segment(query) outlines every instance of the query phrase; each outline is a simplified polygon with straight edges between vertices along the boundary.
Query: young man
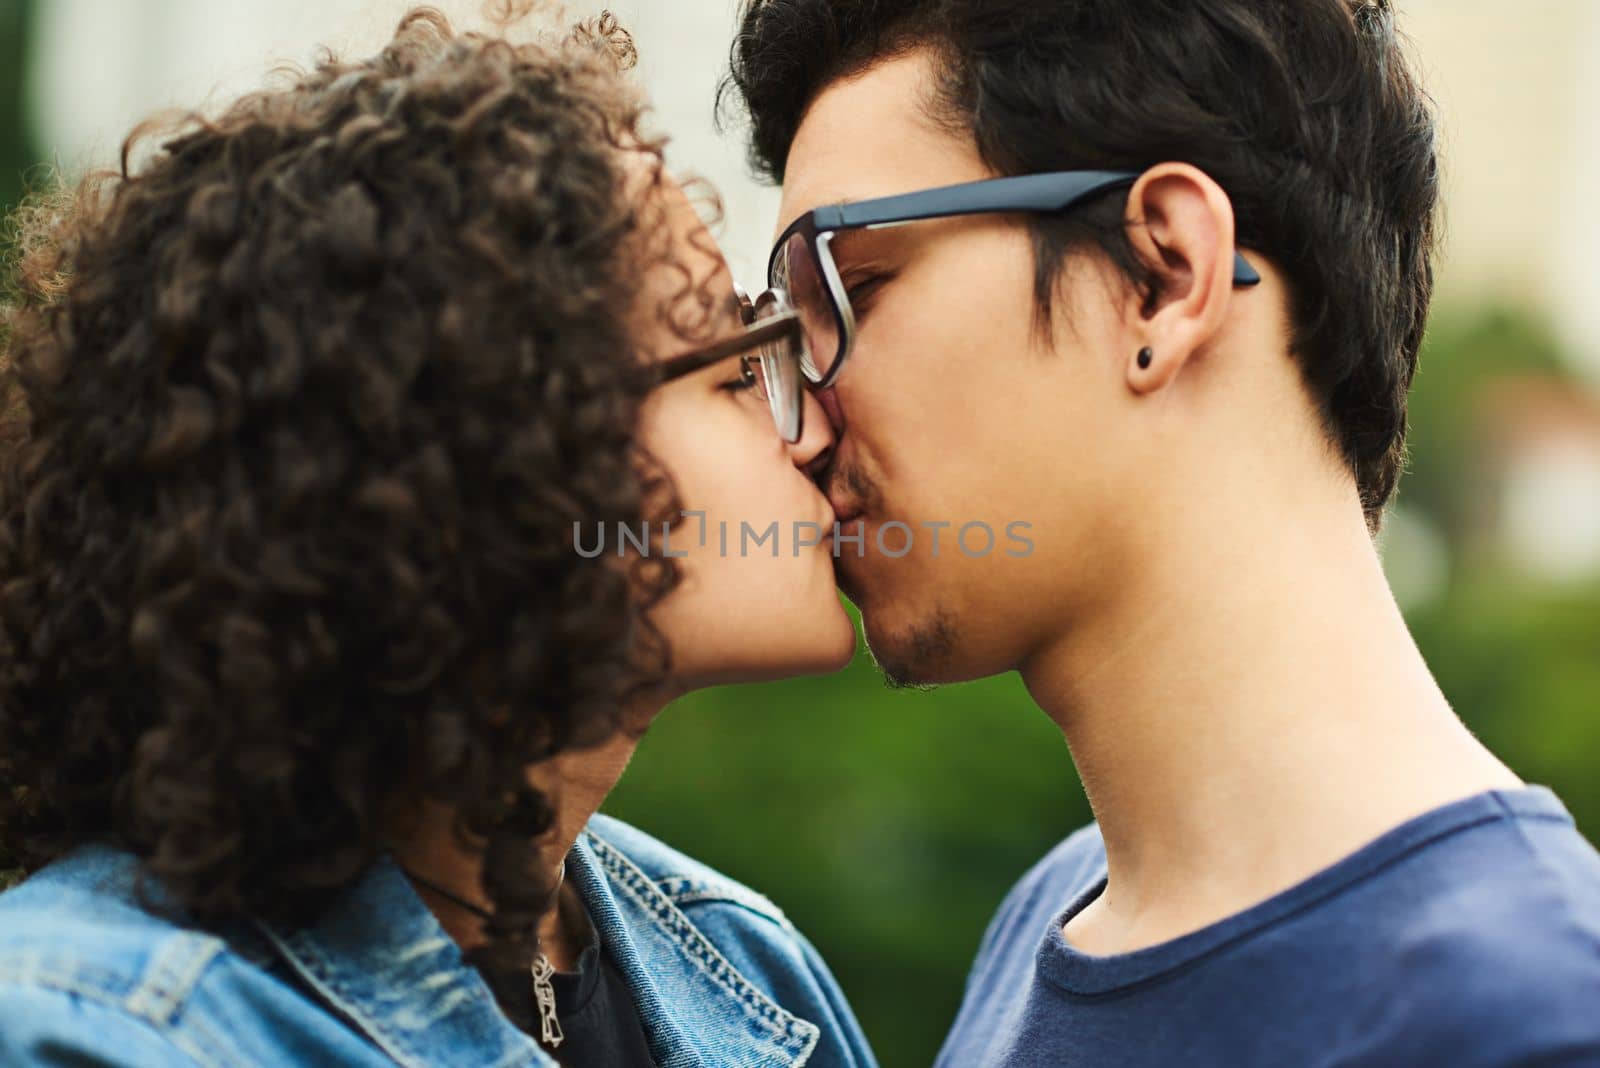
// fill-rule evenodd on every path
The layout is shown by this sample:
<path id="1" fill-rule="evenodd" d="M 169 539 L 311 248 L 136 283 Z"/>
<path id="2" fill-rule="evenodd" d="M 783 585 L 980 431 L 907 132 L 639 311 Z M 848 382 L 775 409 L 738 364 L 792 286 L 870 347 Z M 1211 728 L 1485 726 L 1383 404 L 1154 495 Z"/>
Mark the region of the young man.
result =
<path id="1" fill-rule="evenodd" d="M 840 583 L 862 611 L 871 648 L 891 680 L 926 685 L 1016 670 L 1065 735 L 1098 819 L 1037 864 L 1009 895 L 985 937 L 941 1065 L 1600 1064 L 1600 860 L 1552 793 L 1523 783 L 1463 728 L 1420 657 L 1387 586 L 1372 540 L 1402 467 L 1406 400 L 1430 299 L 1438 177 L 1432 109 L 1399 49 L 1388 3 L 1330 0 L 753 0 L 745 6 L 731 83 L 749 112 L 754 159 L 784 190 L 772 276 L 805 312 L 814 365 L 807 369 L 841 436 L 823 482 L 842 524 Z M 995 546 L 983 528 L 1024 536 Z"/>

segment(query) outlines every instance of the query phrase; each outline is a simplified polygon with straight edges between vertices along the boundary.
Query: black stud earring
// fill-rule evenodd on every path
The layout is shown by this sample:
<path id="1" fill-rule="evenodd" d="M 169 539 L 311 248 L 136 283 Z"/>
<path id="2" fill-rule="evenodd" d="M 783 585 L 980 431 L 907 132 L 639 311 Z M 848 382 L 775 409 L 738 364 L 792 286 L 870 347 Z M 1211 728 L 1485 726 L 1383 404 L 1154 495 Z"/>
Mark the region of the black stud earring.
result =
<path id="1" fill-rule="evenodd" d="M 1145 347 L 1139 353 L 1137 358 L 1138 366 L 1142 369 L 1148 369 L 1153 359 L 1153 350 L 1149 347 Z"/>

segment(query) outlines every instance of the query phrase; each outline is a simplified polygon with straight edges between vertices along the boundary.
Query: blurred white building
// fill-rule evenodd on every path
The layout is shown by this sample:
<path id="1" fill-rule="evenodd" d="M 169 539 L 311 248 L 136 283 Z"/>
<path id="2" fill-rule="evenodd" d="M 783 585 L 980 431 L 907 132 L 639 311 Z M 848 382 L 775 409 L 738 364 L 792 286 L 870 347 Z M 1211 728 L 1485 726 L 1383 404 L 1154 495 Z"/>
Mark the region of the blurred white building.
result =
<path id="1" fill-rule="evenodd" d="M 402 14 L 419 0 L 42 0 L 30 84 L 31 103 L 42 147 L 69 169 L 113 161 L 123 136 L 142 118 L 163 109 L 223 100 L 261 84 L 272 67 L 285 63 L 307 64 L 324 44 L 340 54 L 365 55 L 379 49 Z M 734 19 L 735 0 L 599 0 L 565 5 L 574 16 L 612 9 L 635 36 L 641 53 L 638 76 L 655 102 L 659 129 L 674 136 L 669 158 L 676 169 L 706 176 L 721 193 L 726 209 L 725 242 L 738 279 L 759 283 L 777 204 L 777 194 L 749 179 L 739 145 L 717 136 L 711 119 L 715 89 L 724 67 Z M 481 0 L 428 0 L 463 26 L 480 23 Z M 553 4 L 543 4 L 549 18 L 560 18 Z"/>
<path id="2" fill-rule="evenodd" d="M 1600 242 L 1600 74 L 1600 4 L 1592 0 L 1529 0 L 1513 7 L 1497 0 L 1400 0 L 1401 15 L 1442 113 L 1448 184 L 1448 244 L 1441 274 L 1441 305 L 1503 300 L 1543 310 L 1552 316 L 1586 366 L 1600 381 L 1600 275 L 1590 253 Z M 69 166 L 110 158 L 124 132 L 151 111 L 230 95 L 257 84 L 277 62 L 306 62 L 321 43 L 356 54 L 375 50 L 412 0 L 44 0 L 31 94 L 43 143 Z M 711 115 L 714 89 L 725 64 L 737 0 L 609 0 L 641 45 L 641 77 L 657 105 L 661 128 L 675 136 L 674 165 L 711 178 L 727 202 L 726 241 L 739 278 L 755 281 L 770 233 L 777 196 L 749 179 L 739 146 L 714 134 Z M 433 0 L 466 22 L 480 10 L 479 0 Z M 597 10 L 605 0 L 567 4 L 574 13 Z"/>
<path id="3" fill-rule="evenodd" d="M 1592 252 L 1600 241 L 1600 46 L 1600 4 L 1590 0 L 1529 0 L 1516 6 L 1489 0 L 1401 0 L 1402 25 L 1412 39 L 1426 82 L 1441 110 L 1446 171 L 1446 246 L 1439 293 L 1442 306 L 1503 302 L 1548 312 L 1588 374 L 1600 383 L 1600 270 Z"/>
<path id="4" fill-rule="evenodd" d="M 1445 311 L 1501 302 L 1542 312 L 1554 322 L 1583 371 L 1600 384 L 1600 274 L 1593 253 L 1600 241 L 1600 0 L 1526 0 L 1514 8 L 1498 0 L 1400 0 L 1401 19 L 1441 113 L 1446 173 L 1446 247 L 1440 267 L 1438 307 Z M 43 0 L 30 89 L 42 143 L 69 169 L 112 159 L 125 132 L 152 110 L 222 99 L 259 84 L 274 64 L 309 61 L 320 44 L 351 55 L 372 52 L 412 0 Z M 676 139 L 669 158 L 677 169 L 709 178 L 725 200 L 724 244 L 738 279 L 758 284 L 776 210 L 777 195 L 749 178 L 739 143 L 716 135 L 712 120 L 714 91 L 725 64 L 737 0 L 613 0 L 608 4 L 634 32 L 641 54 L 640 78 L 656 103 L 659 127 Z M 1600 568 L 1600 438 L 1581 434 L 1556 441 L 1523 436 L 1504 475 L 1502 530 L 1508 549 L 1535 573 L 1581 575 Z M 481 9 L 480 0 L 433 0 L 464 24 Z M 574 13 L 594 12 L 604 0 L 567 4 Z"/>

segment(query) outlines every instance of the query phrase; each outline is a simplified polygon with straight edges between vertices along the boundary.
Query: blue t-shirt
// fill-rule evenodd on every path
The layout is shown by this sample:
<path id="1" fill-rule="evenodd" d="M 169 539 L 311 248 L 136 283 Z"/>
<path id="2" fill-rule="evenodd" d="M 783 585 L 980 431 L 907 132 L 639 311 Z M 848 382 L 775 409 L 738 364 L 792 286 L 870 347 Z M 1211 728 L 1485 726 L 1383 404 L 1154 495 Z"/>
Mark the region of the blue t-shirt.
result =
<path id="1" fill-rule="evenodd" d="M 1162 945 L 1104 958 L 1079 953 L 1062 936 L 1063 925 L 1104 890 L 1107 863 L 1097 827 L 1084 828 L 1056 848 L 1012 889 L 982 942 L 958 1017 L 936 1064 L 941 1068 L 1116 1066 L 1225 1066 L 1235 1068 L 1351 1065 L 1466 1068 L 1600 1065 L 1600 858 L 1551 791 L 1533 787 L 1480 794 L 1414 818 L 1307 880 L 1235 916 Z"/>

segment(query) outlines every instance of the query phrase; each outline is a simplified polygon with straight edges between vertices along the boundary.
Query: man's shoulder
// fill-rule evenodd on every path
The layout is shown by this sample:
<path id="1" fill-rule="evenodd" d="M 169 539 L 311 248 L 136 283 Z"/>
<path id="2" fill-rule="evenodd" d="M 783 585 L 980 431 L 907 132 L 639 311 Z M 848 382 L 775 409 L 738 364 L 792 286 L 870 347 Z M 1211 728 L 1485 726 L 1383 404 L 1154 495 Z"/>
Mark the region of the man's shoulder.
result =
<path id="1" fill-rule="evenodd" d="M 1578 1026 L 1586 1039 L 1600 1044 L 1600 901 L 1600 859 L 1570 824 L 1513 820 L 1495 829 L 1507 844 L 1463 839 L 1456 851 L 1441 856 L 1461 862 L 1441 864 L 1427 879 L 1401 886 L 1411 892 L 1395 904 L 1392 918 L 1375 926 L 1382 941 L 1372 949 L 1387 958 L 1394 973 L 1425 1012 L 1436 994 L 1439 1014 L 1474 1030 L 1493 1031 L 1518 1019 L 1566 1020 Z"/>
<path id="2" fill-rule="evenodd" d="M 1075 881 L 1097 877 L 1105 871 L 1105 848 L 1098 823 L 1091 821 L 1062 840 L 1034 865 L 1021 881 L 1033 878 Z"/>
<path id="3" fill-rule="evenodd" d="M 1400 923 L 1380 925 L 1363 951 L 1348 944 L 1346 964 L 1371 976 L 1368 1040 L 1387 1052 L 1453 1064 L 1594 1063 L 1560 1058 L 1579 1052 L 1600 1062 L 1600 915 L 1593 900 L 1600 888 L 1590 891 L 1590 901 L 1569 895 L 1550 896 L 1534 872 L 1534 885 L 1480 878 L 1454 894 L 1443 892 L 1405 908 Z"/>
<path id="4" fill-rule="evenodd" d="M 1008 892 L 986 930 L 973 965 L 973 976 L 990 967 L 1017 967 L 1024 958 L 1030 959 L 1047 930 L 1047 923 L 1104 878 L 1106 867 L 1104 846 L 1098 825 L 1092 822 L 1063 839 L 1020 877 Z"/>
<path id="5" fill-rule="evenodd" d="M 1014 885 L 1001 907 L 1000 914 L 1022 911 L 1033 914 L 1041 910 L 1059 912 L 1104 877 L 1106 870 L 1105 848 L 1098 823 L 1091 822 L 1063 839 L 1031 867 Z"/>
<path id="6" fill-rule="evenodd" d="M 965 998 L 940 1059 L 939 1064 L 976 1063 L 994 1036 L 1002 1032 L 1024 1003 L 1020 995 L 1028 989 L 1036 958 L 1055 921 L 1067 907 L 1098 884 L 1106 872 L 1104 846 L 1098 825 L 1092 822 L 1067 836 L 1036 862 L 1011 887 L 985 931 L 967 977 Z"/>
<path id="7" fill-rule="evenodd" d="M 1501 809 L 1492 819 L 1476 820 L 1432 845 L 1426 842 L 1393 858 L 1393 867 L 1373 874 L 1369 893 L 1352 900 L 1365 907 L 1334 919 L 1370 932 L 1373 950 L 1407 975 L 1432 974 L 1446 987 L 1451 977 L 1483 977 L 1488 985 L 1555 996 L 1581 975 L 1591 987 L 1600 981 L 1600 857 L 1550 794 L 1527 790 L 1468 800 L 1482 810 Z"/>

